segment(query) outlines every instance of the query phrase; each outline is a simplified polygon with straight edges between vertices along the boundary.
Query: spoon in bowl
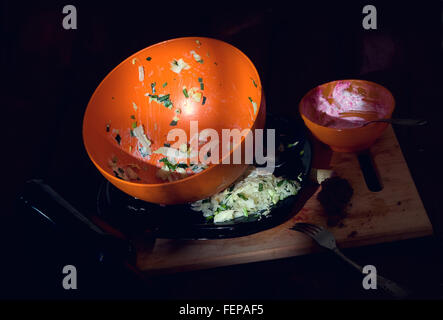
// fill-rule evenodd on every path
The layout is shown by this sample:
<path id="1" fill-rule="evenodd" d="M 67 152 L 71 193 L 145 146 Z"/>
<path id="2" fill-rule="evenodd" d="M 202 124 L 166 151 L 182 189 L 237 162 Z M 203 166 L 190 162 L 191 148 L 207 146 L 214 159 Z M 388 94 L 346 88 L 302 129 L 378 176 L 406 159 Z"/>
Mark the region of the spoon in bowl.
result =
<path id="1" fill-rule="evenodd" d="M 350 117 L 359 117 L 367 121 L 360 125 L 363 127 L 371 123 L 379 122 L 383 122 L 392 124 L 408 126 L 420 126 L 428 124 L 428 120 L 418 119 L 412 119 L 378 118 L 377 113 L 373 111 L 366 111 L 352 110 L 348 112 L 343 112 L 339 114 L 341 118 Z"/>

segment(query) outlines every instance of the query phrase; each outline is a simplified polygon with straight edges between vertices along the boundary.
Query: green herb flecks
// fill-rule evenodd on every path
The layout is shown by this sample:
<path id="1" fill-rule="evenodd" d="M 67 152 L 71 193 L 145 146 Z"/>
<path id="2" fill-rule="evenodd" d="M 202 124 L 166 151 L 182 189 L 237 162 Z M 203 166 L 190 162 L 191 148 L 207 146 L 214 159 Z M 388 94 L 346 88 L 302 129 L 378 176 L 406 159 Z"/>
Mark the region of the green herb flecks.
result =
<path id="1" fill-rule="evenodd" d="M 115 138 L 115 139 L 120 146 L 121 141 L 121 137 L 118 133 Z"/>
<path id="2" fill-rule="evenodd" d="M 207 222 L 208 221 L 209 221 L 213 219 L 215 217 L 213 216 L 208 216 L 205 218 Z"/>
<path id="3" fill-rule="evenodd" d="M 166 81 L 162 86 L 164 89 L 166 87 L 168 83 Z"/>
<path id="4" fill-rule="evenodd" d="M 147 61 L 151 61 L 152 58 L 151 57 L 147 57 L 146 59 Z"/>
<path id="5" fill-rule="evenodd" d="M 253 78 L 249 78 L 252 80 L 254 86 L 257 88 L 257 85 Z"/>
<path id="6" fill-rule="evenodd" d="M 168 143 L 164 143 L 165 148 L 166 147 L 170 147 L 170 144 Z"/>
<path id="7" fill-rule="evenodd" d="M 136 119 L 135 116 L 136 115 L 131 115 L 130 118 L 134 120 Z"/>
<path id="8" fill-rule="evenodd" d="M 258 191 L 261 192 L 259 191 L 263 191 L 263 184 L 261 183 L 259 183 Z"/>
<path id="9" fill-rule="evenodd" d="M 299 154 L 300 154 L 301 157 L 304 153 L 304 150 L 301 150 Z"/>
<path id="10" fill-rule="evenodd" d="M 123 180 L 120 176 L 118 172 L 114 170 L 113 171 L 114 175 L 118 178 Z"/>
<path id="11" fill-rule="evenodd" d="M 246 208 L 243 208 L 243 213 L 245 217 L 248 217 L 248 212 Z"/>
<path id="12" fill-rule="evenodd" d="M 251 97 L 248 97 L 248 98 L 252 104 L 254 110 L 254 114 L 256 114 L 257 110 L 257 104 L 253 101 Z"/>
<path id="13" fill-rule="evenodd" d="M 204 81 L 203 80 L 200 76 L 198 79 L 198 80 L 200 83 Z"/>
<path id="14" fill-rule="evenodd" d="M 204 105 L 206 101 L 207 98 L 205 97 L 207 96 L 203 96 L 202 105 Z"/>
<path id="15" fill-rule="evenodd" d="M 132 129 L 135 129 L 137 126 L 137 121 L 134 121 L 132 124 Z"/>
<path id="16" fill-rule="evenodd" d="M 186 98 L 189 98 L 189 96 L 186 88 L 183 88 L 183 93 Z"/>
<path id="17" fill-rule="evenodd" d="M 172 102 L 169 100 L 168 100 L 164 102 L 164 106 L 167 108 L 168 108 L 172 106 Z"/>
<path id="18" fill-rule="evenodd" d="M 167 168 L 172 171 L 174 171 L 176 169 L 177 165 L 173 164 L 166 158 L 167 157 L 161 159 L 158 161 L 164 163 Z"/>
<path id="19" fill-rule="evenodd" d="M 204 90 L 204 85 L 201 81 L 200 85 L 200 89 L 203 90 Z"/>
<path id="20" fill-rule="evenodd" d="M 237 196 L 242 199 L 244 200 L 248 200 L 248 198 L 242 193 L 238 193 Z"/>
<path id="21" fill-rule="evenodd" d="M 178 168 L 180 168 L 184 169 L 188 168 L 188 165 L 185 163 L 174 164 L 169 161 L 167 157 L 160 159 L 159 162 L 161 162 L 165 164 L 170 171 L 174 171 Z"/>
<path id="22" fill-rule="evenodd" d="M 165 101 L 169 100 L 170 94 L 166 94 L 168 95 L 165 95 L 161 97 L 158 98 L 158 100 L 160 103 Z"/>
<path id="23" fill-rule="evenodd" d="M 216 209 L 215 213 L 217 214 L 222 211 L 223 211 L 227 210 L 225 209 L 221 206 L 220 206 Z"/>
<path id="24" fill-rule="evenodd" d="M 177 120 L 172 120 L 170 124 L 170 126 L 176 126 L 178 122 Z"/>
<path id="25" fill-rule="evenodd" d="M 287 148 L 291 148 L 295 146 L 300 142 L 297 141 L 293 143 L 287 145 Z"/>
<path id="26" fill-rule="evenodd" d="M 155 94 L 156 92 L 155 88 L 156 84 L 156 82 L 155 82 L 151 83 L 151 85 L 152 93 Z"/>
<path id="27" fill-rule="evenodd" d="M 170 94 L 168 94 L 157 98 L 157 102 L 164 105 L 166 107 L 170 109 L 172 109 L 172 105 L 173 105 L 171 101 L 170 100 Z"/>
<path id="28" fill-rule="evenodd" d="M 285 184 L 286 180 L 282 180 L 277 183 L 277 187 L 280 187 L 284 182 Z"/>

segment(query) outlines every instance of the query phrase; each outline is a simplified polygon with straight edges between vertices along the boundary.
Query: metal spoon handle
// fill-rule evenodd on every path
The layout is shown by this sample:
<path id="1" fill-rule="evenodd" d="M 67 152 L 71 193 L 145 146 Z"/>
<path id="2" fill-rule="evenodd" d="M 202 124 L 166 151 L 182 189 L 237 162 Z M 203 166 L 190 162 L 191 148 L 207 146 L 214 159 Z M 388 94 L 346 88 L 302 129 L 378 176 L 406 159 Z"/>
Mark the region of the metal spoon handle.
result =
<path id="1" fill-rule="evenodd" d="M 397 125 L 412 126 L 420 126 L 425 125 L 428 123 L 427 120 L 419 119 L 396 119 L 392 118 L 394 119 L 379 119 L 370 121 L 364 124 L 364 126 L 374 122 L 384 122 L 393 124 Z"/>

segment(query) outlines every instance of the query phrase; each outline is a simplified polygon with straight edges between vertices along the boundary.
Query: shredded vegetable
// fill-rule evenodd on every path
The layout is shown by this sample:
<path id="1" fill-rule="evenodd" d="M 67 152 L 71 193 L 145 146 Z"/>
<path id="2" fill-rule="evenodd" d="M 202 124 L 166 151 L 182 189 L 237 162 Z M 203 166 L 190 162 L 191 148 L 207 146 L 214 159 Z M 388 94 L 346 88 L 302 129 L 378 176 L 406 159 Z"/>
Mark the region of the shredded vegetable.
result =
<path id="1" fill-rule="evenodd" d="M 169 64 L 171 64 L 171 68 L 170 69 L 174 72 L 178 74 L 183 70 L 187 70 L 191 68 L 190 67 L 181 57 L 179 60 L 175 60 L 175 59 Z"/>
<path id="2" fill-rule="evenodd" d="M 300 185 L 297 181 L 287 180 L 281 177 L 277 177 L 270 173 L 264 170 L 252 167 L 247 173 L 230 187 L 219 193 L 207 199 L 197 201 L 191 204 L 191 208 L 196 211 L 201 211 L 207 219 L 213 218 L 214 223 L 228 221 L 243 216 L 248 216 L 254 214 L 265 216 L 269 213 L 274 205 L 279 201 L 296 194 L 300 190 Z"/>
<path id="3" fill-rule="evenodd" d="M 189 52 L 193 55 L 193 56 L 196 62 L 203 63 L 203 60 L 202 60 L 200 55 L 198 54 L 193 50 Z"/>
<path id="4" fill-rule="evenodd" d="M 142 82 L 144 81 L 144 70 L 143 66 L 139 66 L 138 68 L 139 74 L 139 81 Z"/>
<path id="5" fill-rule="evenodd" d="M 146 136 L 144 132 L 142 124 L 132 130 L 133 135 L 137 138 L 140 146 L 139 147 L 139 151 L 142 156 L 145 157 L 149 156 L 152 152 L 150 147 L 151 143 L 151 142 Z"/>

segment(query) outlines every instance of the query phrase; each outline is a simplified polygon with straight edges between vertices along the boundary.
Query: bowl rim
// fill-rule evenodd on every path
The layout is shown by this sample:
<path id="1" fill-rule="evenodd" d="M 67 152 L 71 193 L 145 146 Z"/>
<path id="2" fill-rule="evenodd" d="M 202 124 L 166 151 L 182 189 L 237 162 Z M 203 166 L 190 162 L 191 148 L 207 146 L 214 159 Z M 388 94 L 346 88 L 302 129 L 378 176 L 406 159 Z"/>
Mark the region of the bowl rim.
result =
<path id="1" fill-rule="evenodd" d="M 255 66 L 247 55 L 235 46 L 225 41 L 214 38 L 202 36 L 189 36 L 183 37 L 174 38 L 162 41 L 146 47 L 139 50 L 129 56 L 122 61 L 110 71 L 106 75 L 95 89 L 88 102 L 82 120 L 82 141 L 89 158 L 106 179 L 128 186 L 139 187 L 165 187 L 183 182 L 188 181 L 212 170 L 219 165 L 234 165 L 230 163 L 228 164 L 222 164 L 223 159 L 231 156 L 235 150 L 241 147 L 245 139 L 243 134 L 239 143 L 239 144 L 233 147 L 228 155 L 221 159 L 219 159 L 219 163 L 215 165 L 209 166 L 205 169 L 182 179 L 174 181 L 167 181 L 160 183 L 147 183 L 133 182 L 120 179 L 107 172 L 92 156 L 90 151 L 87 146 L 85 134 L 85 121 L 88 110 L 92 100 L 93 100 L 99 89 L 107 79 L 109 77 L 126 62 L 132 59 L 143 51 L 152 48 L 171 42 L 186 40 L 197 40 L 206 39 L 222 43 L 230 47 L 240 54 L 252 68 L 253 71 L 256 75 L 258 81 L 258 85 L 261 89 L 260 103 L 258 103 L 258 108 L 254 116 L 252 125 L 248 129 L 252 130 L 256 124 L 258 115 L 262 112 L 262 107 L 265 107 L 265 98 L 264 91 L 259 73 Z M 246 163 L 244 167 L 248 167 Z"/>
<path id="2" fill-rule="evenodd" d="M 389 119 L 394 111 L 396 106 L 396 101 L 391 91 L 384 86 L 378 83 L 368 80 L 351 78 L 353 79 L 341 79 L 329 81 L 316 86 L 312 88 L 306 93 L 303 96 L 298 105 L 299 113 L 304 121 L 307 121 L 315 125 L 324 129 L 336 132 L 345 131 L 350 131 L 365 128 L 363 127 L 339 128 L 328 127 L 315 122 L 307 117 L 302 111 L 302 104 L 303 100 L 307 97 L 316 89 L 321 86 L 326 85 L 330 83 L 342 81 L 357 81 L 369 83 L 386 91 L 391 97 L 393 102 L 392 107 L 388 113 Z M 375 122 L 374 125 L 378 125 Z"/>

